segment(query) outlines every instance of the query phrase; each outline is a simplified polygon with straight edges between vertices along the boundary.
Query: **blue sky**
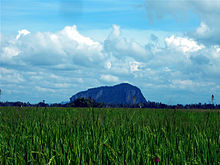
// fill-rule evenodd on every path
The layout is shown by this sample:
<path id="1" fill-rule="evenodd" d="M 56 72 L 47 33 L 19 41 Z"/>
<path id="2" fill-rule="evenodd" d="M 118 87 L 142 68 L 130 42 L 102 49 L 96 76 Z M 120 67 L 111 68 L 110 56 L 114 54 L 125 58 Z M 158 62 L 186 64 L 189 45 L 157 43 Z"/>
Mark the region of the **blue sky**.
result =
<path id="1" fill-rule="evenodd" d="M 162 20 L 150 20 L 146 17 L 148 17 L 145 6 L 145 0 L 135 1 L 132 0 L 124 2 L 109 0 L 104 1 L 94 0 L 72 0 L 36 1 L 20 0 L 22 1 L 10 0 L 2 0 L 2 8 L 1 15 L 3 24 L 2 28 L 2 32 L 7 33 L 16 33 L 15 29 L 25 28 L 32 29 L 33 32 L 36 32 L 40 30 L 45 31 L 56 31 L 61 29 L 65 26 L 75 24 L 80 28 L 84 30 L 91 29 L 99 29 L 108 28 L 115 24 L 119 25 L 124 28 L 141 29 L 149 29 L 170 31 L 174 31 L 191 30 L 200 25 L 200 23 L 197 15 L 192 12 L 190 13 L 190 17 L 185 18 L 182 20 L 175 20 L 169 16 Z"/>
<path id="2" fill-rule="evenodd" d="M 65 101 L 78 91 L 98 86 L 111 85 L 123 82 L 128 82 L 139 87 L 147 100 L 161 102 L 169 104 L 186 103 L 210 102 L 212 93 L 214 94 L 216 103 L 220 104 L 220 30 L 219 26 L 220 18 L 220 0 L 181 0 L 141 0 L 137 1 L 131 0 L 126 1 L 110 0 L 36 0 L 1 0 L 1 29 L 0 37 L 1 41 L 0 56 L 0 87 L 2 91 L 1 101 L 28 101 L 34 103 L 44 100 L 49 103 Z"/>

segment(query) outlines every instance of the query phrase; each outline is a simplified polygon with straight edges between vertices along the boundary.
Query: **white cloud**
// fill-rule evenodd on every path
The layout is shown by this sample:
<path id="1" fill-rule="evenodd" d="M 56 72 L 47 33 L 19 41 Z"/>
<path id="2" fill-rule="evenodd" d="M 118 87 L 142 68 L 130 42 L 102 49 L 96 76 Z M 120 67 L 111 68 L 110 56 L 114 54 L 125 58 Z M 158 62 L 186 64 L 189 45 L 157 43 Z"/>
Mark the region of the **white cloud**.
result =
<path id="1" fill-rule="evenodd" d="M 112 36 L 119 37 L 120 33 L 120 26 L 116 25 L 113 25 L 113 29 Z"/>
<path id="2" fill-rule="evenodd" d="M 39 91 L 42 92 L 46 92 L 55 93 L 56 91 L 52 89 L 40 87 L 38 86 L 34 87 Z"/>
<path id="3" fill-rule="evenodd" d="M 220 0 L 180 0 L 182 1 L 176 0 L 165 0 L 167 1 L 159 0 L 146 0 L 146 6 L 148 17 L 151 20 L 167 18 L 167 16 L 170 16 L 176 19 L 178 19 L 182 21 L 188 17 L 186 16 L 190 17 L 192 12 L 196 14 L 199 18 L 201 22 L 200 27 L 197 28 L 193 33 L 189 33 L 189 35 L 207 44 L 219 44 L 220 42 L 220 31 L 219 27 L 220 17 L 219 18 L 220 12 Z M 207 33 L 202 33 L 204 32 L 209 32 Z M 199 35 L 202 34 L 204 35 Z"/>
<path id="4" fill-rule="evenodd" d="M 63 88 L 61 89 L 66 88 L 67 88 L 71 86 L 71 84 L 67 83 L 56 83 L 55 82 L 54 87 L 59 88 Z"/>
<path id="5" fill-rule="evenodd" d="M 172 82 L 171 87 L 178 88 L 192 88 L 193 86 L 194 85 L 192 80 L 172 80 Z"/>
<path id="6" fill-rule="evenodd" d="M 204 36 L 211 31 L 210 30 L 209 28 L 205 23 L 201 22 L 200 27 L 199 26 L 196 30 L 196 34 L 199 35 Z"/>
<path id="7" fill-rule="evenodd" d="M 0 79 L 3 84 L 3 82 L 8 83 L 15 83 L 15 84 L 24 82 L 25 81 L 23 77 L 18 71 L 10 69 L 5 69 L 7 68 L 0 67 Z"/>
<path id="8" fill-rule="evenodd" d="M 220 53 L 220 47 L 217 47 L 216 50 L 217 53 Z"/>
<path id="9" fill-rule="evenodd" d="M 139 67 L 141 66 L 141 63 L 136 61 L 132 62 L 130 62 L 130 71 L 132 72 L 139 71 Z"/>
<path id="10" fill-rule="evenodd" d="M 191 39 L 186 38 L 182 37 L 176 37 L 173 35 L 165 39 L 165 41 L 168 47 L 175 48 L 175 49 L 183 51 L 184 53 L 193 52 L 197 51 L 204 48 L 204 45 L 198 45 L 197 42 Z"/>
<path id="11" fill-rule="evenodd" d="M 100 79 L 101 77 L 101 80 L 103 80 L 107 82 L 119 82 L 119 78 L 115 76 L 111 75 L 101 75 Z"/>
<path id="12" fill-rule="evenodd" d="M 61 77 L 58 76 L 54 74 L 52 74 L 51 73 L 50 78 L 57 80 L 61 78 Z"/>
<path id="13" fill-rule="evenodd" d="M 108 70 L 111 69 L 111 65 L 112 65 L 110 61 L 107 61 L 106 63 L 106 67 Z"/>
<path id="14" fill-rule="evenodd" d="M 18 35 L 16 37 L 17 41 L 21 36 L 24 36 L 30 34 L 30 32 L 28 30 L 24 29 L 23 30 L 19 30 L 18 33 Z"/>
<path id="15" fill-rule="evenodd" d="M 98 42 L 86 35 L 82 35 L 75 26 L 64 27 L 64 29 L 54 33 L 48 32 L 31 33 L 23 36 L 16 40 L 16 36 L 12 39 L 4 38 L 2 46 L 0 49 L 0 60 L 2 64 L 0 71 L 1 88 L 5 91 L 11 91 L 16 88 L 16 92 L 20 93 L 21 98 L 26 90 L 27 97 L 36 99 L 47 97 L 52 101 L 55 97 L 61 101 L 66 100 L 77 92 L 88 88 L 122 82 L 129 82 L 141 88 L 147 99 L 158 98 L 163 102 L 169 92 L 173 91 L 176 96 L 183 95 L 180 91 L 185 92 L 185 99 L 189 98 L 186 93 L 197 91 L 200 95 L 205 92 L 210 92 L 210 89 L 215 89 L 220 80 L 220 64 L 220 49 L 219 45 L 209 46 L 205 46 L 194 39 L 181 35 L 176 34 L 171 35 L 167 33 L 162 37 L 156 37 L 150 34 L 156 34 L 156 32 L 150 32 L 146 45 L 139 44 L 138 39 L 132 39 L 126 36 L 123 29 L 116 25 L 114 25 L 111 32 L 102 42 Z M 10 95 L 8 92 L 8 98 L 15 98 L 13 91 Z M 127 35 L 130 29 L 125 29 Z M 202 28 L 199 33 L 203 33 Z"/>
<path id="16" fill-rule="evenodd" d="M 74 26 L 67 26 L 60 32 L 59 33 L 60 36 L 65 37 L 65 39 L 67 38 L 78 43 L 78 47 L 79 49 L 83 47 L 84 46 L 90 47 L 92 48 L 96 48 L 100 50 L 102 50 L 102 47 L 100 43 L 94 41 L 88 37 L 86 37 L 80 34 L 77 29 L 76 25 L 72 25 Z"/>
<path id="17" fill-rule="evenodd" d="M 108 37 L 104 42 L 104 49 L 105 53 L 115 56 L 117 58 L 123 58 L 127 56 L 138 58 L 139 60 L 143 60 L 145 58 L 147 59 L 149 56 L 149 54 L 145 48 L 145 47 L 134 41 L 130 40 L 129 40 L 125 37 L 121 35 L 119 26 L 113 25 L 113 29 L 109 36 Z"/>
<path id="18" fill-rule="evenodd" d="M 9 47 L 5 47 L 2 49 L 2 53 L 1 58 L 3 60 L 11 59 L 12 57 L 17 56 L 19 55 L 20 51 L 18 48 L 11 46 Z"/>
<path id="19" fill-rule="evenodd" d="M 164 67 L 163 71 L 167 72 L 171 72 L 172 71 L 168 68 L 170 67 Z"/>
<path id="20" fill-rule="evenodd" d="M 11 39 L 5 46 L 1 47 L 1 52 L 0 58 L 6 62 L 11 63 L 14 61 L 18 62 L 20 60 L 28 64 L 35 65 L 58 65 L 63 63 L 73 65 L 82 65 L 80 66 L 86 65 L 86 66 L 94 64 L 102 65 L 102 61 L 103 61 L 105 57 L 103 53 L 103 46 L 98 42 L 94 41 L 88 37 L 81 35 L 78 31 L 75 25 L 71 26 L 67 26 L 62 30 L 56 33 L 44 32 L 40 32 L 33 34 L 29 34 L 28 30 L 23 30 L 19 31 L 17 36 L 17 40 Z M 96 62 L 99 61 L 99 63 Z"/>

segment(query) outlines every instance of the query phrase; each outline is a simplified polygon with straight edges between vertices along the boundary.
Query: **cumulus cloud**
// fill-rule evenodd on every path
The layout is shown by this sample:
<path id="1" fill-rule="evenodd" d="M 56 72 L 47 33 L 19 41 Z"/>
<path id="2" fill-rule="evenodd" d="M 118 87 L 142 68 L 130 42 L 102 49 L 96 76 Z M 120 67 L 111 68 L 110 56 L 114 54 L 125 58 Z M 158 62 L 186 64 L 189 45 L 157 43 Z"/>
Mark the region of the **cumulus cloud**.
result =
<path id="1" fill-rule="evenodd" d="M 116 25 L 113 25 L 113 29 L 112 31 L 108 37 L 104 42 L 104 47 L 105 53 L 109 54 L 113 54 L 115 57 L 119 58 L 123 58 L 127 56 L 132 57 L 139 58 L 137 59 L 142 60 L 149 57 L 149 55 L 146 49 L 141 45 L 134 41 L 131 41 L 121 35 L 120 31 L 120 27 Z"/>
<path id="2" fill-rule="evenodd" d="M 98 42 L 94 41 L 88 37 L 86 37 L 80 34 L 77 29 L 76 25 L 72 25 L 74 26 L 66 26 L 63 30 L 58 33 L 59 35 L 68 40 L 68 39 L 73 41 L 77 42 L 79 47 L 83 46 L 84 45 L 90 48 L 90 47 L 93 48 L 102 49 L 101 45 Z M 57 38 L 56 36 L 52 36 L 51 35 L 52 39 L 56 40 Z"/>
<path id="3" fill-rule="evenodd" d="M 203 22 L 201 22 L 199 27 L 193 32 L 189 32 L 188 34 L 196 39 L 197 39 L 197 40 L 209 45 L 215 44 L 220 45 L 220 38 L 219 40 L 220 35 L 220 31 L 218 27 L 215 27 L 215 25 L 209 24 L 207 24 Z M 218 21 L 220 21 L 219 19 Z"/>
<path id="4" fill-rule="evenodd" d="M 104 57 L 104 56 L 101 52 L 103 48 L 99 42 L 96 42 L 91 39 L 80 34 L 77 29 L 75 25 L 73 26 L 67 26 L 62 30 L 56 33 L 44 32 L 39 32 L 34 34 L 30 34 L 27 30 L 23 30 L 19 31 L 17 37 L 16 35 L 16 40 L 12 40 L 8 41 L 7 46 L 3 47 L 1 51 L 1 59 L 11 61 L 16 61 L 16 62 L 20 60 L 26 63 L 33 65 L 57 65 L 61 63 L 79 65 L 89 65 L 92 63 L 96 63 L 97 66 L 97 61 L 101 61 Z"/>
<path id="5" fill-rule="evenodd" d="M 128 82 L 140 87 L 147 99 L 151 100 L 157 98 L 162 100 L 154 100 L 165 102 L 168 94 L 178 96 L 183 94 L 186 100 L 189 92 L 196 92 L 200 94 L 214 92 L 215 96 L 219 89 L 217 87 L 220 81 L 220 45 L 208 46 L 188 36 L 179 36 L 175 34 L 162 38 L 157 37 L 154 33 L 149 33 L 150 37 L 146 45 L 139 44 L 137 40 L 131 39 L 123 35 L 123 29 L 116 25 L 113 25 L 112 30 L 103 42 L 99 42 L 87 36 L 81 34 L 75 25 L 73 26 L 67 26 L 63 29 L 54 33 L 48 32 L 29 33 L 23 36 L 23 32 L 18 33 L 19 37 L 9 38 L 1 36 L 2 45 L 0 51 L 0 59 L 1 63 L 0 72 L 1 87 L 7 94 L 9 98 L 17 99 L 16 95 L 20 95 L 25 101 L 31 98 L 39 101 L 43 99 L 47 100 L 51 102 L 67 100 L 75 93 L 81 90 L 86 90 L 87 88 L 105 85 L 111 85 L 121 82 Z M 204 33 L 209 30 L 205 25 L 201 25 L 201 29 L 198 29 L 198 33 Z"/>
<path id="6" fill-rule="evenodd" d="M 19 55 L 20 51 L 17 47 L 10 46 L 2 48 L 2 50 L 1 59 L 4 60 L 10 59 L 15 56 Z"/>
<path id="7" fill-rule="evenodd" d="M 209 28 L 205 23 L 201 22 L 200 27 L 199 26 L 196 30 L 196 35 L 199 35 L 204 37 L 206 34 L 210 32 L 210 29 Z"/>
<path id="8" fill-rule="evenodd" d="M 219 44 L 220 42 L 220 32 L 219 28 L 220 16 L 219 18 L 220 12 L 220 0 L 187 0 L 169 0 L 165 1 L 161 0 L 154 1 L 156 0 L 146 0 L 146 6 L 148 17 L 150 20 L 167 18 L 165 17 L 170 16 L 175 18 L 175 19 L 183 21 L 185 17 L 190 17 L 191 12 L 192 12 L 196 13 L 198 17 L 199 17 L 201 22 L 200 27 L 197 28 L 194 32 L 190 32 L 189 35 L 207 44 Z"/>
<path id="9" fill-rule="evenodd" d="M 173 34 L 172 36 L 165 38 L 166 45 L 173 48 L 178 49 L 184 52 L 184 53 L 193 52 L 200 50 L 204 48 L 204 45 L 197 45 L 199 44 L 195 41 L 194 40 L 182 37 L 175 37 Z"/>

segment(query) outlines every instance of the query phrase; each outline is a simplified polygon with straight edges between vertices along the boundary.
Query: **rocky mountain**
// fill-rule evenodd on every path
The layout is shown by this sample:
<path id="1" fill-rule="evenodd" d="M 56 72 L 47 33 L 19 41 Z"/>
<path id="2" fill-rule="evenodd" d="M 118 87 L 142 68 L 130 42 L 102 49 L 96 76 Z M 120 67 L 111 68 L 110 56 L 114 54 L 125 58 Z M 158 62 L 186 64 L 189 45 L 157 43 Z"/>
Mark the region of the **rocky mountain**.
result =
<path id="1" fill-rule="evenodd" d="M 142 103 L 146 102 L 146 100 L 142 94 L 140 89 L 135 86 L 131 85 L 127 83 L 123 83 L 113 86 L 106 86 L 88 89 L 87 91 L 83 91 L 76 94 L 71 97 L 70 100 L 71 102 L 79 98 L 87 98 L 91 97 L 92 98 L 97 102 L 102 102 L 106 104 L 135 104 Z"/>

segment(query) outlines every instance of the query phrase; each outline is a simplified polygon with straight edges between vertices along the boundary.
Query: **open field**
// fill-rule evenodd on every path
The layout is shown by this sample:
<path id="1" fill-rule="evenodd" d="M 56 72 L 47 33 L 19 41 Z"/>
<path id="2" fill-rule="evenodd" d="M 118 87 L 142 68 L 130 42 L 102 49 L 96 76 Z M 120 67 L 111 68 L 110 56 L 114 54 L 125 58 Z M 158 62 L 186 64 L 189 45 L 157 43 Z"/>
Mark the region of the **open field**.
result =
<path id="1" fill-rule="evenodd" d="M 220 110 L 161 110 L 139 109 L 107 109 L 75 108 L 37 108 L 31 107 L 27 108 L 9 107 L 0 107 L 0 164 L 97 164 L 155 164 L 154 158 L 159 157 L 159 164 L 220 164 Z"/>

